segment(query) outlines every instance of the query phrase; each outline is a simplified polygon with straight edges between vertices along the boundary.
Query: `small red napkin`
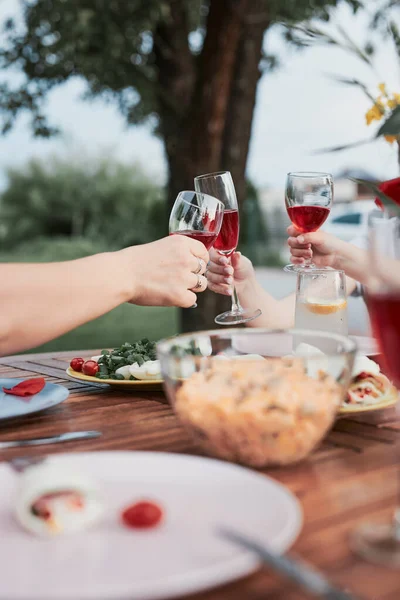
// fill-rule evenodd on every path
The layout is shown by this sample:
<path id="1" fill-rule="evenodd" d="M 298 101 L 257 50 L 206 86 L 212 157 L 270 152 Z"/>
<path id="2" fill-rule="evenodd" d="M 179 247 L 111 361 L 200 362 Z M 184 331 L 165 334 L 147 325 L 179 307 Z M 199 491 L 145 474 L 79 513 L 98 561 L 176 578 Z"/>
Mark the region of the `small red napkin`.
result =
<path id="1" fill-rule="evenodd" d="M 44 388 L 45 384 L 45 379 L 42 377 L 25 380 L 11 388 L 3 388 L 4 393 L 22 397 L 30 397 L 40 392 Z"/>

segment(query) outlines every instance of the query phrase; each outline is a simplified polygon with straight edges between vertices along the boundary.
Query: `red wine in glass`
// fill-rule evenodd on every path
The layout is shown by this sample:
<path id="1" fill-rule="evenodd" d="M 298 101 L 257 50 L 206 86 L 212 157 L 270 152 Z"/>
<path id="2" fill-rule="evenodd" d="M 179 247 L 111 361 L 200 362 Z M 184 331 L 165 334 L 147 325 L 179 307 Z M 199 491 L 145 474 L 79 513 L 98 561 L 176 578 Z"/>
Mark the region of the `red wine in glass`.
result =
<path id="1" fill-rule="evenodd" d="M 367 304 L 371 320 L 372 329 L 381 352 L 380 359 L 385 373 L 398 388 L 400 384 L 400 219 L 397 211 L 397 217 L 376 219 L 372 217 L 369 226 L 369 260 L 365 270 L 367 298 Z M 391 520 L 384 522 L 372 522 L 360 524 L 354 532 L 352 542 L 353 548 L 370 561 L 379 563 L 387 566 L 400 567 L 400 497 Z M 394 441 L 394 453 L 400 452 L 400 441 L 398 435 Z M 393 203 L 395 215 L 397 209 Z"/>
<path id="2" fill-rule="evenodd" d="M 314 232 L 319 229 L 329 216 L 330 210 L 329 208 L 321 206 L 299 205 L 295 206 L 287 207 L 287 212 L 292 223 L 302 233 Z"/>
<path id="3" fill-rule="evenodd" d="M 317 231 L 326 220 L 328 218 L 333 199 L 333 177 L 328 173 L 304 172 L 292 173 L 287 174 L 285 196 L 285 205 L 290 219 L 297 230 L 301 233 L 308 233 Z M 284 268 L 285 271 L 294 272 L 303 271 L 304 269 L 311 270 L 316 268 L 310 259 L 306 259 L 302 265 L 290 264 Z"/>
<path id="4" fill-rule="evenodd" d="M 197 231 L 195 230 L 181 230 L 176 232 L 171 233 L 170 235 L 183 235 L 200 242 L 205 246 L 208 251 L 214 244 L 217 237 L 217 233 Z"/>
<path id="5" fill-rule="evenodd" d="M 224 254 L 229 255 L 233 253 L 237 246 L 239 237 L 239 215 L 237 209 L 225 209 L 221 229 L 214 245 L 215 249 Z"/>
<path id="6" fill-rule="evenodd" d="M 382 361 L 389 377 L 391 377 L 397 387 L 400 387 L 400 292 L 389 292 L 368 295 L 368 306 L 374 335 L 378 342 L 379 347 L 382 353 Z"/>

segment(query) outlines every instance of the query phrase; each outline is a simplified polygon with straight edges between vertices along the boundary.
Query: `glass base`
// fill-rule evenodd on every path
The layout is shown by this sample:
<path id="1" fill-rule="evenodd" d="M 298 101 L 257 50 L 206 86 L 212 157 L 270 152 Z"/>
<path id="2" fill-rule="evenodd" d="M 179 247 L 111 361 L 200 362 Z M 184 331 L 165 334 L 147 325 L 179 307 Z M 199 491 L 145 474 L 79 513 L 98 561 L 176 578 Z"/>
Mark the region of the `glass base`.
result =
<path id="1" fill-rule="evenodd" d="M 400 568 L 400 537 L 396 535 L 396 528 L 393 523 L 379 524 L 364 524 L 357 529 L 352 535 L 352 549 L 366 560 L 379 564 L 392 567 Z"/>
<path id="2" fill-rule="evenodd" d="M 260 309 L 255 310 L 245 309 L 234 311 L 229 311 L 219 314 L 215 319 L 215 323 L 228 326 L 242 324 L 253 320 L 261 316 L 262 312 Z"/>

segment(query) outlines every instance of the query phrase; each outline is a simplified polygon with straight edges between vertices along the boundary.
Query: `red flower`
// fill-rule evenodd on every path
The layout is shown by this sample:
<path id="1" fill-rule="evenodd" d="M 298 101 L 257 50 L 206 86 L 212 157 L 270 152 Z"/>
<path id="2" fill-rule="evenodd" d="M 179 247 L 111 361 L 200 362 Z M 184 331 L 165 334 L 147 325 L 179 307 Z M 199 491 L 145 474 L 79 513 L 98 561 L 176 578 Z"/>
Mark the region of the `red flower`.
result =
<path id="1" fill-rule="evenodd" d="M 400 178 L 396 178 L 384 182 L 379 185 L 379 190 L 382 192 L 396 204 L 400 207 Z M 382 202 L 379 198 L 375 198 L 375 202 L 378 207 L 383 210 L 384 207 Z"/>

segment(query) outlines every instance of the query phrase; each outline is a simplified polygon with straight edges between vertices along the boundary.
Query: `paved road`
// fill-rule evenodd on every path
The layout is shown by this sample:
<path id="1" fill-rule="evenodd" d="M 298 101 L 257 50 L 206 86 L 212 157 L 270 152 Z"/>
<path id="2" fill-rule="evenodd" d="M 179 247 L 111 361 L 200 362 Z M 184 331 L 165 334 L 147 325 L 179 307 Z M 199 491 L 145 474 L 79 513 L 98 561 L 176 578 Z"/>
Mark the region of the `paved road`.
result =
<path id="1" fill-rule="evenodd" d="M 296 274 L 287 273 L 279 269 L 261 268 L 257 268 L 257 276 L 263 288 L 277 298 L 282 298 L 295 290 L 296 282 Z M 349 298 L 348 306 L 349 314 L 349 332 L 355 335 L 369 335 L 370 331 L 367 311 L 363 300 L 359 298 Z"/>

